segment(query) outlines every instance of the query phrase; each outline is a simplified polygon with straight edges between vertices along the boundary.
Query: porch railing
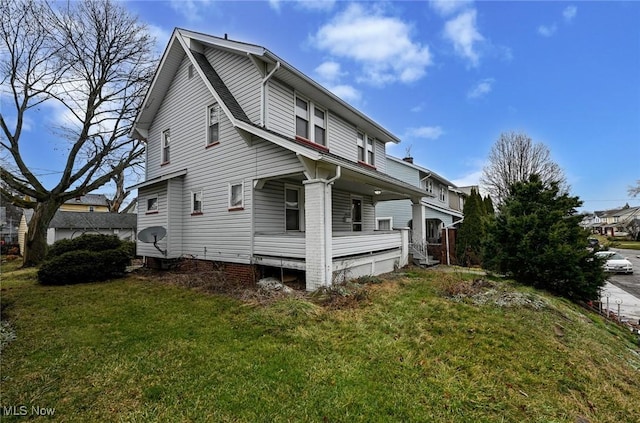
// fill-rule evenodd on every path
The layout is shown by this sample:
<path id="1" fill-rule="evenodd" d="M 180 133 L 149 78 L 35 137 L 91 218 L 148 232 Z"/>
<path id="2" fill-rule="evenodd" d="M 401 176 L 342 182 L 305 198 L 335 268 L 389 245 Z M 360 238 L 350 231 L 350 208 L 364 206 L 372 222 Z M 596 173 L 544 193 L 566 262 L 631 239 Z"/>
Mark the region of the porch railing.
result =
<path id="1" fill-rule="evenodd" d="M 375 231 L 355 234 L 351 232 L 334 232 L 332 238 L 332 254 L 333 258 L 343 257 L 393 249 L 399 249 L 402 245 L 402 235 L 400 231 Z M 275 257 L 283 257 L 297 259 L 305 259 L 306 250 L 305 237 L 303 232 L 298 233 L 276 234 L 255 234 L 254 239 L 254 254 Z"/>

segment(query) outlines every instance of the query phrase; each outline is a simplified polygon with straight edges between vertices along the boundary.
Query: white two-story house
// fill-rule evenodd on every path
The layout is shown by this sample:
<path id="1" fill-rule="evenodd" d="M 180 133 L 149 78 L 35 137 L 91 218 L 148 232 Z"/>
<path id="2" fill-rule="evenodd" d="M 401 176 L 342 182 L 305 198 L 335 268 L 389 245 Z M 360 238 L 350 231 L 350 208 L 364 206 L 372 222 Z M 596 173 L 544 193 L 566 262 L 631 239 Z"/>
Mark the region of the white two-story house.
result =
<path id="1" fill-rule="evenodd" d="M 376 205 L 383 201 L 405 199 L 418 205 L 427 194 L 423 189 L 386 173 L 385 144 L 400 142 L 396 136 L 263 47 L 176 28 L 172 35 L 133 127 L 131 136 L 146 141 L 146 180 L 135 186 L 138 190 L 138 231 L 153 227 L 163 227 L 167 234 L 154 245 L 138 240 L 138 253 L 153 261 L 190 256 L 198 259 L 224 263 L 230 274 L 252 277 L 268 266 L 305 271 L 308 291 L 331 284 L 338 271 L 351 277 L 383 273 L 408 263 L 408 230 L 376 230 Z"/>
<path id="2" fill-rule="evenodd" d="M 413 163 L 413 158 L 409 157 L 402 159 L 387 155 L 386 171 L 391 175 L 426 191 L 427 195 L 417 205 L 409 200 L 399 200 L 377 203 L 376 208 L 376 216 L 378 227 L 412 226 L 412 243 L 425 249 L 426 244 L 442 244 L 442 229 L 451 226 L 464 217 L 462 212 L 466 195 L 462 189 L 458 189 L 452 182 L 432 171 Z"/>

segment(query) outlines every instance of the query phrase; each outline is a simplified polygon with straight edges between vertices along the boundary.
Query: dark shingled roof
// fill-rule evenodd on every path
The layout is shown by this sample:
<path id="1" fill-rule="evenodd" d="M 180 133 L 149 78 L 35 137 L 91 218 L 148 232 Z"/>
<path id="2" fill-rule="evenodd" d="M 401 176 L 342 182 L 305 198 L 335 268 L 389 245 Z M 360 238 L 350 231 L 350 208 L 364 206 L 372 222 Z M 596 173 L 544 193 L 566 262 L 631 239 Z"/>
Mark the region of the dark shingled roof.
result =
<path id="1" fill-rule="evenodd" d="M 108 206 L 108 202 L 107 197 L 103 194 L 85 194 L 85 195 L 75 198 L 66 201 L 65 204 L 78 204 L 85 205 L 104 206 Z"/>
<path id="2" fill-rule="evenodd" d="M 244 111 L 230 91 L 204 55 L 204 54 L 191 50 L 191 52 L 210 83 L 225 104 L 227 108 L 232 114 L 235 119 L 251 124 L 252 123 Z"/>
<path id="3" fill-rule="evenodd" d="M 137 223 L 137 214 L 126 213 L 90 212 L 57 211 L 49 225 L 49 228 L 68 229 L 136 229 Z M 33 210 L 25 210 L 25 215 L 28 224 L 33 214 Z"/>

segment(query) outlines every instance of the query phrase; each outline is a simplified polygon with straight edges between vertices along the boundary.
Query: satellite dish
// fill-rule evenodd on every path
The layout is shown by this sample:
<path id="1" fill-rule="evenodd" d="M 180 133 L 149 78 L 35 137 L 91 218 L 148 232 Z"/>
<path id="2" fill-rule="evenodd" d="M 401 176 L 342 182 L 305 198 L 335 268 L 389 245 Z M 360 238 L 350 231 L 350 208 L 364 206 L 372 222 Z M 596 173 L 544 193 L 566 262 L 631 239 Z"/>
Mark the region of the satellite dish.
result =
<path id="1" fill-rule="evenodd" d="M 154 247 L 164 255 L 166 256 L 167 252 L 166 250 L 162 250 L 157 244 L 157 242 L 165 237 L 167 232 L 165 228 L 161 226 L 155 226 L 146 228 L 139 232 L 137 237 L 141 242 L 148 243 L 153 243 Z"/>
<path id="2" fill-rule="evenodd" d="M 138 239 L 143 242 L 148 243 L 154 243 L 162 239 L 166 236 L 166 229 L 161 226 L 155 226 L 146 228 L 138 233 Z"/>

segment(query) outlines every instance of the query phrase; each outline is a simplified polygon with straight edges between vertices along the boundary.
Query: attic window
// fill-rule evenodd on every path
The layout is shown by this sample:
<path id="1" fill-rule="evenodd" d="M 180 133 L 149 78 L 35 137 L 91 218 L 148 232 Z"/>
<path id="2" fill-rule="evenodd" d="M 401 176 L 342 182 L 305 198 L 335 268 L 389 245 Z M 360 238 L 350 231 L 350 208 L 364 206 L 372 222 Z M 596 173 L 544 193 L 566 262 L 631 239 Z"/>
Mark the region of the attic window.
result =
<path id="1" fill-rule="evenodd" d="M 188 77 L 189 79 L 193 78 L 194 72 L 194 68 L 192 64 L 188 66 Z"/>

